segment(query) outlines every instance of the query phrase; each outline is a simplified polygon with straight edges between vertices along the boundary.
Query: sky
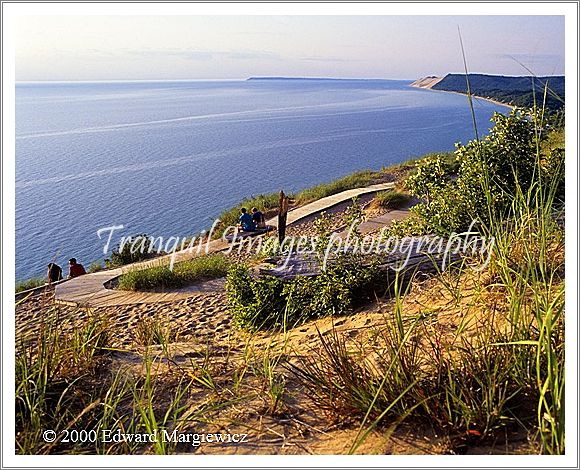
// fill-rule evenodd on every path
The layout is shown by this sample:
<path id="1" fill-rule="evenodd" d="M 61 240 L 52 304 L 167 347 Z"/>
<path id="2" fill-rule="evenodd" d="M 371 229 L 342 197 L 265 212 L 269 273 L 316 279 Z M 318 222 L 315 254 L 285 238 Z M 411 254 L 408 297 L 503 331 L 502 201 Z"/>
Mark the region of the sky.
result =
<path id="1" fill-rule="evenodd" d="M 21 16 L 15 21 L 16 79 L 20 81 L 53 80 L 146 80 L 169 79 L 241 79 L 253 76 L 287 76 L 414 79 L 429 75 L 441 75 L 464 72 L 458 26 L 464 43 L 469 72 L 510 75 L 527 75 L 530 71 L 538 75 L 564 74 L 564 16 L 257 16 Z"/>

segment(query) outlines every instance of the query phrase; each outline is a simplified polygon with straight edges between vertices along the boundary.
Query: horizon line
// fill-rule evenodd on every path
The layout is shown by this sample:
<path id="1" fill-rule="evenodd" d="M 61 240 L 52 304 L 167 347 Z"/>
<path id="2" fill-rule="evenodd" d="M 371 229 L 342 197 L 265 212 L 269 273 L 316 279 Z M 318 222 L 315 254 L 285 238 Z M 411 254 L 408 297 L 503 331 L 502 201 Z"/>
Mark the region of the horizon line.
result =
<path id="1" fill-rule="evenodd" d="M 20 80 L 15 80 L 15 83 L 43 83 L 47 82 L 56 83 L 68 83 L 81 82 L 88 83 L 111 82 L 179 82 L 202 81 L 247 81 L 251 79 L 259 79 L 282 80 L 286 79 L 297 80 L 383 80 L 399 80 L 403 81 L 410 80 L 416 80 L 416 78 L 394 78 L 372 77 L 337 77 L 293 76 L 275 76 L 261 75 L 259 76 L 252 76 L 237 78 L 166 78 L 144 79 L 133 78 L 129 79 L 64 79 Z"/>
<path id="2" fill-rule="evenodd" d="M 448 75 L 465 75 L 465 72 L 449 72 L 444 75 L 436 75 L 432 74 L 411 78 L 361 77 L 334 77 L 275 75 L 260 75 L 244 77 L 230 78 L 165 78 L 143 79 L 136 78 L 118 79 L 113 78 L 107 79 L 35 79 L 15 80 L 16 84 L 60 83 L 108 83 L 112 82 L 125 83 L 140 82 L 144 83 L 165 82 L 196 82 L 211 81 L 218 82 L 260 80 L 318 80 L 322 81 L 326 80 L 343 81 L 355 80 L 398 81 L 411 81 L 418 80 L 429 77 L 444 77 Z M 478 72 L 469 72 L 468 75 L 481 75 L 511 77 L 565 77 L 565 74 L 540 75 L 509 75 Z"/>

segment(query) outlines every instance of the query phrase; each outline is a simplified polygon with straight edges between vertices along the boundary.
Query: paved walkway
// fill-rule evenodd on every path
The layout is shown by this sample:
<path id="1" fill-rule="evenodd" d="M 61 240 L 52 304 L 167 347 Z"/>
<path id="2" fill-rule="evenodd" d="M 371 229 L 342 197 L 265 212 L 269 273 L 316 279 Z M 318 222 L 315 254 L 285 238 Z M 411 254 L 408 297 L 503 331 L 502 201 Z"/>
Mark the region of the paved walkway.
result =
<path id="1" fill-rule="evenodd" d="M 86 307 L 100 307 L 144 303 L 153 303 L 175 301 L 187 298 L 201 291 L 211 290 L 213 284 L 197 286 L 191 286 L 180 291 L 164 293 L 134 292 L 109 289 L 104 286 L 128 270 L 143 269 L 170 263 L 171 255 L 167 255 L 151 260 L 128 265 L 118 268 L 85 275 L 79 277 L 55 286 L 55 299 L 58 303 Z M 357 188 L 326 197 L 288 212 L 287 225 L 291 225 L 299 220 L 317 213 L 360 195 L 391 189 L 394 187 L 394 183 L 383 183 L 361 188 Z M 220 239 L 204 244 L 204 249 L 198 255 L 197 250 L 185 250 L 176 253 L 176 262 L 184 261 L 206 253 L 215 253 L 227 250 L 230 244 Z M 267 224 L 277 227 L 277 217 L 267 220 Z"/>

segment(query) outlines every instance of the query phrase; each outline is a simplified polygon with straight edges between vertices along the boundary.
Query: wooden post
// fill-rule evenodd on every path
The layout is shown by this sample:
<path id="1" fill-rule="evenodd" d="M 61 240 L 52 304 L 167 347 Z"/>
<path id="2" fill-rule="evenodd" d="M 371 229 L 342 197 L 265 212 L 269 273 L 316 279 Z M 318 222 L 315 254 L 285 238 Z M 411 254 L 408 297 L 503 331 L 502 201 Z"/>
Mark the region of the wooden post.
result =
<path id="1" fill-rule="evenodd" d="M 280 245 L 282 244 L 285 238 L 286 230 L 287 217 L 288 207 L 288 198 L 283 191 L 280 191 L 279 200 L 278 226 L 278 236 Z"/>

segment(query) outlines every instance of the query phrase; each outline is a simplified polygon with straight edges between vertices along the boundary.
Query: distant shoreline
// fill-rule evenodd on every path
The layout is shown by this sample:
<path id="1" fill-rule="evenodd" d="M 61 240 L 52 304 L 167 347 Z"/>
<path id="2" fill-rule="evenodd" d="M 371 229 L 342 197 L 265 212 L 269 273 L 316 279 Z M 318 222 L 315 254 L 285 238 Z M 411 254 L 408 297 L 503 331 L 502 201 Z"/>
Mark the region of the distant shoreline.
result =
<path id="1" fill-rule="evenodd" d="M 250 195 L 258 195 L 282 188 L 290 190 L 307 188 L 368 168 L 376 169 L 434 151 L 452 149 L 455 142 L 471 137 L 470 121 L 458 122 L 456 126 L 435 126 L 425 131 L 420 139 L 415 139 L 415 126 L 401 126 L 393 140 L 382 137 L 406 117 L 399 112 L 392 113 L 396 121 L 382 121 L 382 106 L 378 111 L 365 103 L 352 108 L 340 95 L 343 89 L 357 99 L 379 94 L 389 97 L 403 95 L 411 80 L 360 79 L 356 81 L 336 79 L 332 81 L 291 80 L 287 81 L 226 82 L 219 84 L 167 87 L 152 82 L 97 88 L 98 99 L 93 99 L 93 86 L 79 83 L 78 95 L 92 97 L 79 106 L 65 85 L 39 94 L 62 99 L 42 101 L 42 114 L 36 99 L 17 101 L 19 115 L 31 108 L 35 121 L 27 131 L 33 137 L 17 148 L 16 161 L 23 159 L 23 151 L 47 155 L 44 159 L 27 160 L 16 180 L 17 202 L 16 279 L 23 280 L 46 275 L 44 259 L 67 265 L 66 251 L 87 266 L 108 256 L 95 233 L 100 224 L 125 223 L 121 235 L 128 236 L 136 233 L 194 235 L 208 227 L 206 213 L 217 216 Z M 184 190 L 170 191 L 159 183 L 146 188 L 154 191 L 157 216 L 145 219 L 145 230 L 135 228 L 134 209 L 150 215 L 150 204 L 142 200 L 132 207 L 122 204 L 113 212 L 104 208 L 90 214 L 95 218 L 93 229 L 85 226 L 69 233 L 59 231 L 47 236 L 29 228 L 28 217 L 35 217 L 36 227 L 54 227 L 53 214 L 38 215 L 38 198 L 48 190 L 56 192 L 74 179 L 79 188 L 87 188 L 82 197 L 66 198 L 57 208 L 59 213 L 83 214 L 91 198 L 107 199 L 116 191 L 132 190 L 136 194 L 154 178 L 177 178 L 185 182 L 201 172 L 212 177 Z M 428 122 L 435 115 L 464 116 L 465 102 L 451 99 L 443 114 L 437 107 L 441 99 L 415 93 L 413 118 Z M 68 167 L 69 161 L 60 157 L 64 145 L 74 165 L 89 151 L 95 158 L 115 152 L 115 162 L 104 169 L 99 163 L 80 173 Z M 263 173 L 275 175 L 277 183 L 243 176 L 234 166 L 257 165 Z M 176 206 L 187 207 L 197 194 L 196 211 L 183 210 L 183 216 L 175 217 L 169 212 Z M 200 94 L 200 100 L 175 110 L 175 99 Z M 98 116 L 98 120 L 78 127 L 73 121 L 74 114 Z M 45 131 L 44 124 L 49 118 L 61 129 L 57 139 Z M 214 137 L 223 131 L 225 122 L 232 122 L 234 131 L 224 139 Z M 150 149 L 144 156 L 134 159 L 134 152 L 146 144 Z M 17 91 L 17 96 L 38 96 L 35 89 Z M 132 109 L 148 109 L 139 120 L 133 118 Z M 190 122 L 200 131 L 196 139 L 191 139 Z M 488 118 L 491 114 L 489 107 L 475 110 Z M 118 92 L 138 90 L 124 95 L 121 107 Z M 50 157 L 63 164 L 49 168 Z M 364 141 L 369 150 L 361 153 L 359 143 Z M 236 178 L 246 181 L 247 186 L 232 183 Z M 79 135 L 87 135 L 90 149 Z M 336 119 L 337 110 L 347 110 Z M 308 89 L 308 95 L 294 92 Z M 240 101 L 230 104 L 232 95 Z M 283 90 L 293 90 L 282 98 Z M 39 167 L 45 174 L 33 173 Z M 158 142 L 157 135 L 163 136 L 164 142 Z M 255 121 L 268 122 L 267 127 Z M 390 100 L 383 109 L 390 109 Z M 304 168 L 316 169 L 305 173 Z"/>
<path id="2" fill-rule="evenodd" d="M 444 90 L 434 89 L 430 86 L 424 86 L 416 85 L 416 81 L 408 86 L 415 88 L 419 88 L 435 92 L 450 93 L 468 97 L 467 93 L 460 93 L 462 92 Z M 498 101 L 494 99 L 480 96 L 471 94 L 471 98 L 480 99 L 497 105 L 506 107 L 511 109 L 511 110 L 515 109 L 515 106 L 502 102 Z"/>
<path id="3" fill-rule="evenodd" d="M 347 78 L 325 77 L 297 77 L 275 76 L 253 76 L 246 79 L 245 81 L 368 81 L 412 81 L 407 79 L 379 78 Z"/>

